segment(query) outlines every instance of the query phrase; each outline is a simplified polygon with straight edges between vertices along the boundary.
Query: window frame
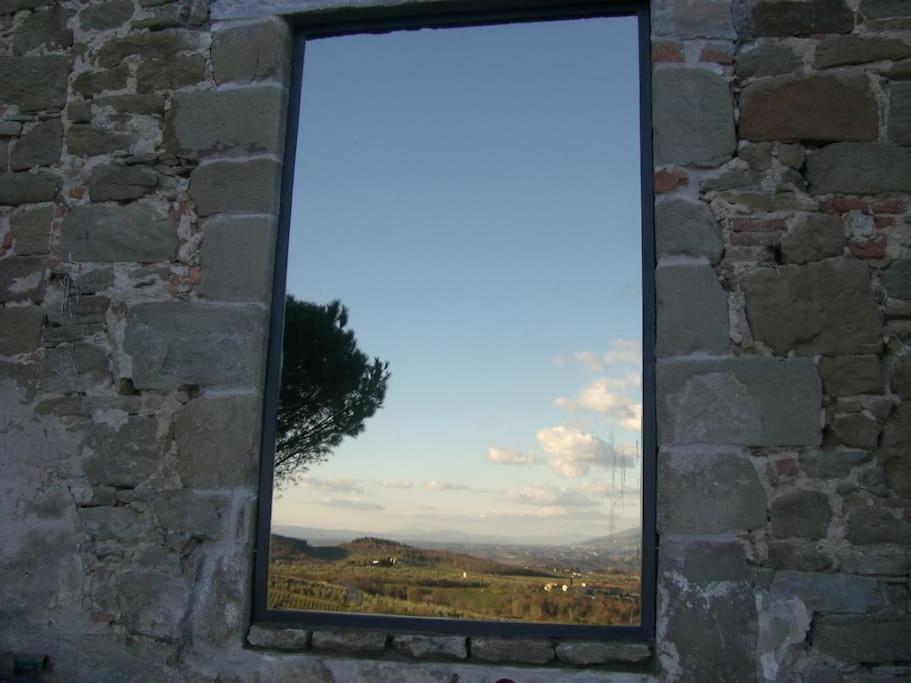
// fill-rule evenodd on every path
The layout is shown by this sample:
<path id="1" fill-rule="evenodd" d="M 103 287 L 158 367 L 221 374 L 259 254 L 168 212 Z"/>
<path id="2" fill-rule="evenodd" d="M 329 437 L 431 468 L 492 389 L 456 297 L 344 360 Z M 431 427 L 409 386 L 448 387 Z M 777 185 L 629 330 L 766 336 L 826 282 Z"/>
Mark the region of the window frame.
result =
<path id="1" fill-rule="evenodd" d="M 551 0 L 419 0 L 390 7 L 352 7 L 308 12 L 290 19 L 293 29 L 293 44 L 272 294 L 261 438 L 260 481 L 258 494 L 254 556 L 251 625 L 283 626 L 317 630 L 336 629 L 405 633 L 599 640 L 633 642 L 655 642 L 657 547 L 656 514 L 657 459 L 655 361 L 655 267 L 653 160 L 652 156 L 650 22 L 648 0 L 584 0 L 568 3 Z M 640 623 L 636 626 L 469 620 L 429 617 L 269 609 L 267 604 L 275 448 L 275 430 L 279 389 L 291 215 L 291 203 L 298 133 L 306 39 L 425 28 L 448 28 L 567 19 L 636 16 L 638 33 L 642 275 L 642 385 L 643 389 L 641 563 Z"/>

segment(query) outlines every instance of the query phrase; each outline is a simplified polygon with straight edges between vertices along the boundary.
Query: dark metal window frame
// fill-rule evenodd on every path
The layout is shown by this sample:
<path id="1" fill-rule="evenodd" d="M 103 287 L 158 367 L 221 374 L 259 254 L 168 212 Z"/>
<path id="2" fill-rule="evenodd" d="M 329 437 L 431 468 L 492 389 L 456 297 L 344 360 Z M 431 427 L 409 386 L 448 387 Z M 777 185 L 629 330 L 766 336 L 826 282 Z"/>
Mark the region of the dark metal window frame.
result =
<path id="1" fill-rule="evenodd" d="M 341 629 L 410 633 L 652 642 L 655 634 L 657 544 L 656 517 L 655 298 L 654 199 L 652 151 L 650 30 L 648 0 L 583 0 L 576 2 L 533 0 L 437 0 L 386 7 L 353 7 L 311 12 L 291 19 L 294 29 L 293 54 L 273 286 L 261 449 L 261 471 L 258 504 L 251 621 L 255 624 L 313 629 Z M 268 608 L 267 599 L 273 486 L 274 444 L 279 386 L 293 181 L 298 132 L 305 40 L 361 33 L 384 33 L 403 29 L 438 28 L 610 16 L 636 16 L 638 23 L 643 312 L 643 437 L 641 575 L 640 625 L 636 626 L 555 624 L 532 622 L 492 621 L 333 612 L 278 610 Z"/>

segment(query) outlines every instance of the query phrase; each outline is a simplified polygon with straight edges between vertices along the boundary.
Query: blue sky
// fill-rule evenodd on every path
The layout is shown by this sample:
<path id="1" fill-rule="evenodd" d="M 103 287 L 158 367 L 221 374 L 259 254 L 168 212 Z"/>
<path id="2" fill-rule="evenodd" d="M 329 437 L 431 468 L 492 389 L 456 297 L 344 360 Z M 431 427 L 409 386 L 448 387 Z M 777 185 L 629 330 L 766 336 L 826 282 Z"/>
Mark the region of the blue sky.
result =
<path id="1" fill-rule="evenodd" d="M 350 309 L 349 323 L 365 353 L 389 361 L 391 376 L 385 407 L 367 422 L 365 433 L 340 445 L 332 457 L 275 500 L 275 523 L 381 532 L 402 529 L 450 529 L 512 535 L 554 534 L 570 525 L 578 532 L 599 535 L 636 523 L 639 494 L 626 492 L 618 504 L 621 472 L 627 488 L 638 488 L 638 466 L 613 467 L 635 451 L 641 326 L 637 30 L 632 17 L 366 35 L 310 41 L 306 52 L 289 258 L 288 290 L 299 298 L 320 302 L 339 299 Z"/>

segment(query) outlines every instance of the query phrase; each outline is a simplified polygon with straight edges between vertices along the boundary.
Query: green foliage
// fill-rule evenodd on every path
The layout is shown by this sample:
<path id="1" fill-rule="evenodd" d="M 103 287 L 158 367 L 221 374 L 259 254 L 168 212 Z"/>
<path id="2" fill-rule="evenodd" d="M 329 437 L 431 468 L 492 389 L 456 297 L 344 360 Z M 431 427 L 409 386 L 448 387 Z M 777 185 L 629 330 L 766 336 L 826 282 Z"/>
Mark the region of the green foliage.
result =
<path id="1" fill-rule="evenodd" d="M 278 406 L 275 467 L 275 482 L 280 486 L 290 483 L 312 465 L 325 460 L 334 448 L 346 437 L 355 437 L 363 431 L 365 421 L 382 406 L 389 377 L 388 364 L 377 358 L 371 359 L 358 348 L 354 332 L 347 328 L 348 310 L 337 301 L 322 305 L 297 300 L 289 294 L 286 301 L 281 383 Z"/>

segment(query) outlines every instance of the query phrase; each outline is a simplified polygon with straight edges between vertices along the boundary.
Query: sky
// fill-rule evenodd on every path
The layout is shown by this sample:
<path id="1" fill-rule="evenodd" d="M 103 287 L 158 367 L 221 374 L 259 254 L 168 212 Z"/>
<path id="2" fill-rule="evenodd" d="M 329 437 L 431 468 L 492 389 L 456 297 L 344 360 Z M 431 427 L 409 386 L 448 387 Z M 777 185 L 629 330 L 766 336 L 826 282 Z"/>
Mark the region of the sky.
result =
<path id="1" fill-rule="evenodd" d="M 313 467 L 299 484 L 280 492 L 274 504 L 273 523 L 372 532 L 455 530 L 515 537 L 600 536 L 638 524 L 640 466 L 635 457 L 641 410 L 641 265 L 637 45 L 634 17 L 399 32 L 313 40 L 306 47 L 289 250 L 288 291 L 298 298 L 324 303 L 338 298 L 349 310 L 349 323 L 364 353 L 388 361 L 391 374 L 385 404 L 356 439 L 346 439 L 325 463 Z"/>

